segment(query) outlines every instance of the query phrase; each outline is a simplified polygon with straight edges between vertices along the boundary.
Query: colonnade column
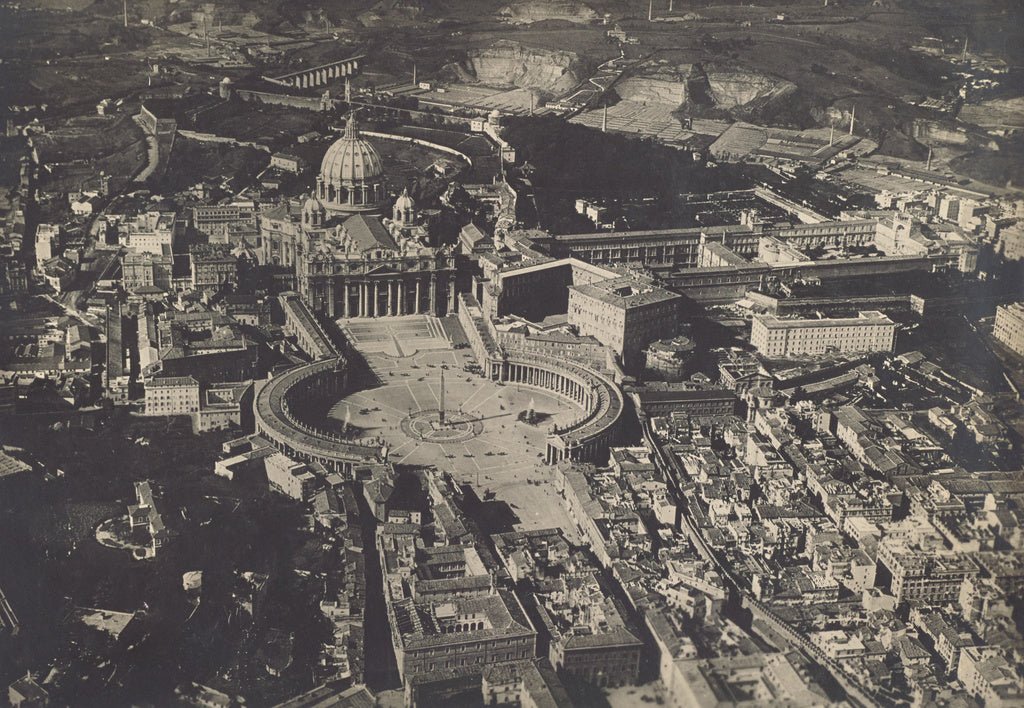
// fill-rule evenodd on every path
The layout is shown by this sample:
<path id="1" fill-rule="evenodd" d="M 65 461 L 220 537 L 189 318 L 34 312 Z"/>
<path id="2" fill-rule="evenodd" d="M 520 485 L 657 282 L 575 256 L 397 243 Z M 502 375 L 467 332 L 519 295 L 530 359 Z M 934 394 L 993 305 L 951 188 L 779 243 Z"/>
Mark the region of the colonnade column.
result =
<path id="1" fill-rule="evenodd" d="M 421 279 L 417 279 L 415 282 L 415 295 L 414 314 L 419 315 L 421 306 Z"/>
<path id="2" fill-rule="evenodd" d="M 406 299 L 405 282 L 401 279 L 398 283 L 398 310 L 397 314 L 401 316 L 405 314 L 406 306 Z"/>
<path id="3" fill-rule="evenodd" d="M 379 283 L 374 281 L 372 291 L 373 289 L 373 312 L 372 317 L 379 317 L 379 288 L 378 290 Z"/>
<path id="4" fill-rule="evenodd" d="M 345 318 L 350 318 L 350 286 L 346 279 L 343 285 L 343 296 L 344 300 L 343 305 L 343 312 Z"/>
<path id="5" fill-rule="evenodd" d="M 388 316 L 392 316 L 394 313 L 393 305 L 394 301 L 394 280 L 389 280 L 387 284 L 388 299 L 386 311 Z"/>
<path id="6" fill-rule="evenodd" d="M 436 275 L 432 273 L 430 280 L 430 291 L 429 295 L 430 299 L 430 310 L 429 314 L 433 315 L 437 315 L 437 305 L 436 301 L 437 295 L 437 282 Z"/>

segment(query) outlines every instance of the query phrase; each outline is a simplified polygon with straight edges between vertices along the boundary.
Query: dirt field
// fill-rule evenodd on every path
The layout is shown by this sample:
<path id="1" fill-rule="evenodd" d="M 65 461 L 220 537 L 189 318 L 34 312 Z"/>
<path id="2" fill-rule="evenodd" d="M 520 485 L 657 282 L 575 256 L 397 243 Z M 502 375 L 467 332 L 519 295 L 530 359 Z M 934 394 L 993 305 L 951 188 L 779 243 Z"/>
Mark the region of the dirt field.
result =
<path id="1" fill-rule="evenodd" d="M 323 116 L 312 111 L 271 105 L 263 105 L 236 100 L 225 104 L 205 113 L 194 129 L 203 132 L 212 132 L 220 136 L 233 138 L 243 141 L 257 141 L 277 144 L 291 142 L 295 137 L 324 126 L 325 120 Z"/>
<path id="2" fill-rule="evenodd" d="M 655 137 L 666 142 L 682 142 L 694 135 L 695 131 L 684 129 L 679 120 L 673 113 L 678 108 L 664 104 L 649 104 L 628 100 L 622 100 L 607 109 L 607 130 Z M 599 129 L 604 123 L 604 110 L 593 110 L 572 118 L 571 122 Z M 727 125 L 723 122 L 721 127 L 723 131 Z"/>
<path id="3" fill-rule="evenodd" d="M 414 94 L 421 103 L 429 105 L 455 105 L 485 109 L 498 109 L 505 113 L 528 114 L 531 102 L 531 91 L 522 88 L 508 89 L 469 85 L 449 86 L 444 93 L 430 91 Z"/>

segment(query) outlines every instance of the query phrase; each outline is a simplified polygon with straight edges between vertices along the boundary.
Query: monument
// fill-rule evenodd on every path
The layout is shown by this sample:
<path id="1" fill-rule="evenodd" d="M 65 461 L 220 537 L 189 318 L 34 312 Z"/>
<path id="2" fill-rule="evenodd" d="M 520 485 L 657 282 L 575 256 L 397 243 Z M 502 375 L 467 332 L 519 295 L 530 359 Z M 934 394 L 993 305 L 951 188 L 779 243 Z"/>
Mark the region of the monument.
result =
<path id="1" fill-rule="evenodd" d="M 462 442 L 477 436 L 483 431 L 483 423 L 460 409 L 449 415 L 446 408 L 445 371 L 447 367 L 441 366 L 437 409 L 429 409 L 412 412 L 401 421 L 400 427 L 407 436 L 426 442 L 441 443 Z"/>
<path id="2" fill-rule="evenodd" d="M 444 370 L 443 366 L 440 373 L 439 413 L 439 427 L 445 427 L 445 393 Z"/>

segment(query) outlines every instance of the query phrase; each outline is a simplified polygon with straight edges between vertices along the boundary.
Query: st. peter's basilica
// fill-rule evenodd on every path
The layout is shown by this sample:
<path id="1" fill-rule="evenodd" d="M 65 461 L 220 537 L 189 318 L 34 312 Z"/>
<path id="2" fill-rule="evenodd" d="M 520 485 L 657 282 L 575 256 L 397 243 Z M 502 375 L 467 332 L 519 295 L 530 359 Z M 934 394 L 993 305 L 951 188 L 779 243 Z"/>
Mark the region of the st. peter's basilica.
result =
<path id="1" fill-rule="evenodd" d="M 383 163 L 375 147 L 360 134 L 354 118 L 349 120 L 344 135 L 327 149 L 322 161 L 314 193 L 305 200 L 286 202 L 260 214 L 262 263 L 293 268 L 297 289 L 312 310 L 329 317 L 375 317 L 420 314 L 443 315 L 455 309 L 455 264 L 452 249 L 429 246 L 413 199 L 405 191 L 395 200 L 390 218 L 381 216 L 390 200 Z"/>

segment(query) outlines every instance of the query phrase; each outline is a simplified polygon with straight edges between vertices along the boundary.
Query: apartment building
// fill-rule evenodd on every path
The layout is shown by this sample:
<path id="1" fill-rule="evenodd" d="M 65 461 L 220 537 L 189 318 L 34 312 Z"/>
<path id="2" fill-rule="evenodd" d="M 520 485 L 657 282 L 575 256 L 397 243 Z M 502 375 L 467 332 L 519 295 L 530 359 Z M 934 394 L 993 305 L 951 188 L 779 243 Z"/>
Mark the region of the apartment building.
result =
<path id="1" fill-rule="evenodd" d="M 199 411 L 200 405 L 200 384 L 194 377 L 190 376 L 178 377 L 155 378 L 147 382 L 145 386 L 145 414 L 151 416 L 174 415 L 190 415 Z"/>
<path id="2" fill-rule="evenodd" d="M 997 307 L 993 336 L 1000 342 L 1020 356 L 1024 356 L 1024 302 L 1017 302 Z"/>
<path id="3" fill-rule="evenodd" d="M 841 352 L 874 351 L 893 351 L 895 335 L 895 323 L 879 311 L 862 311 L 854 318 L 816 319 L 781 319 L 772 315 L 755 315 L 752 321 L 751 344 L 764 356 L 772 358 L 810 354 L 822 354 L 832 350 Z"/>

